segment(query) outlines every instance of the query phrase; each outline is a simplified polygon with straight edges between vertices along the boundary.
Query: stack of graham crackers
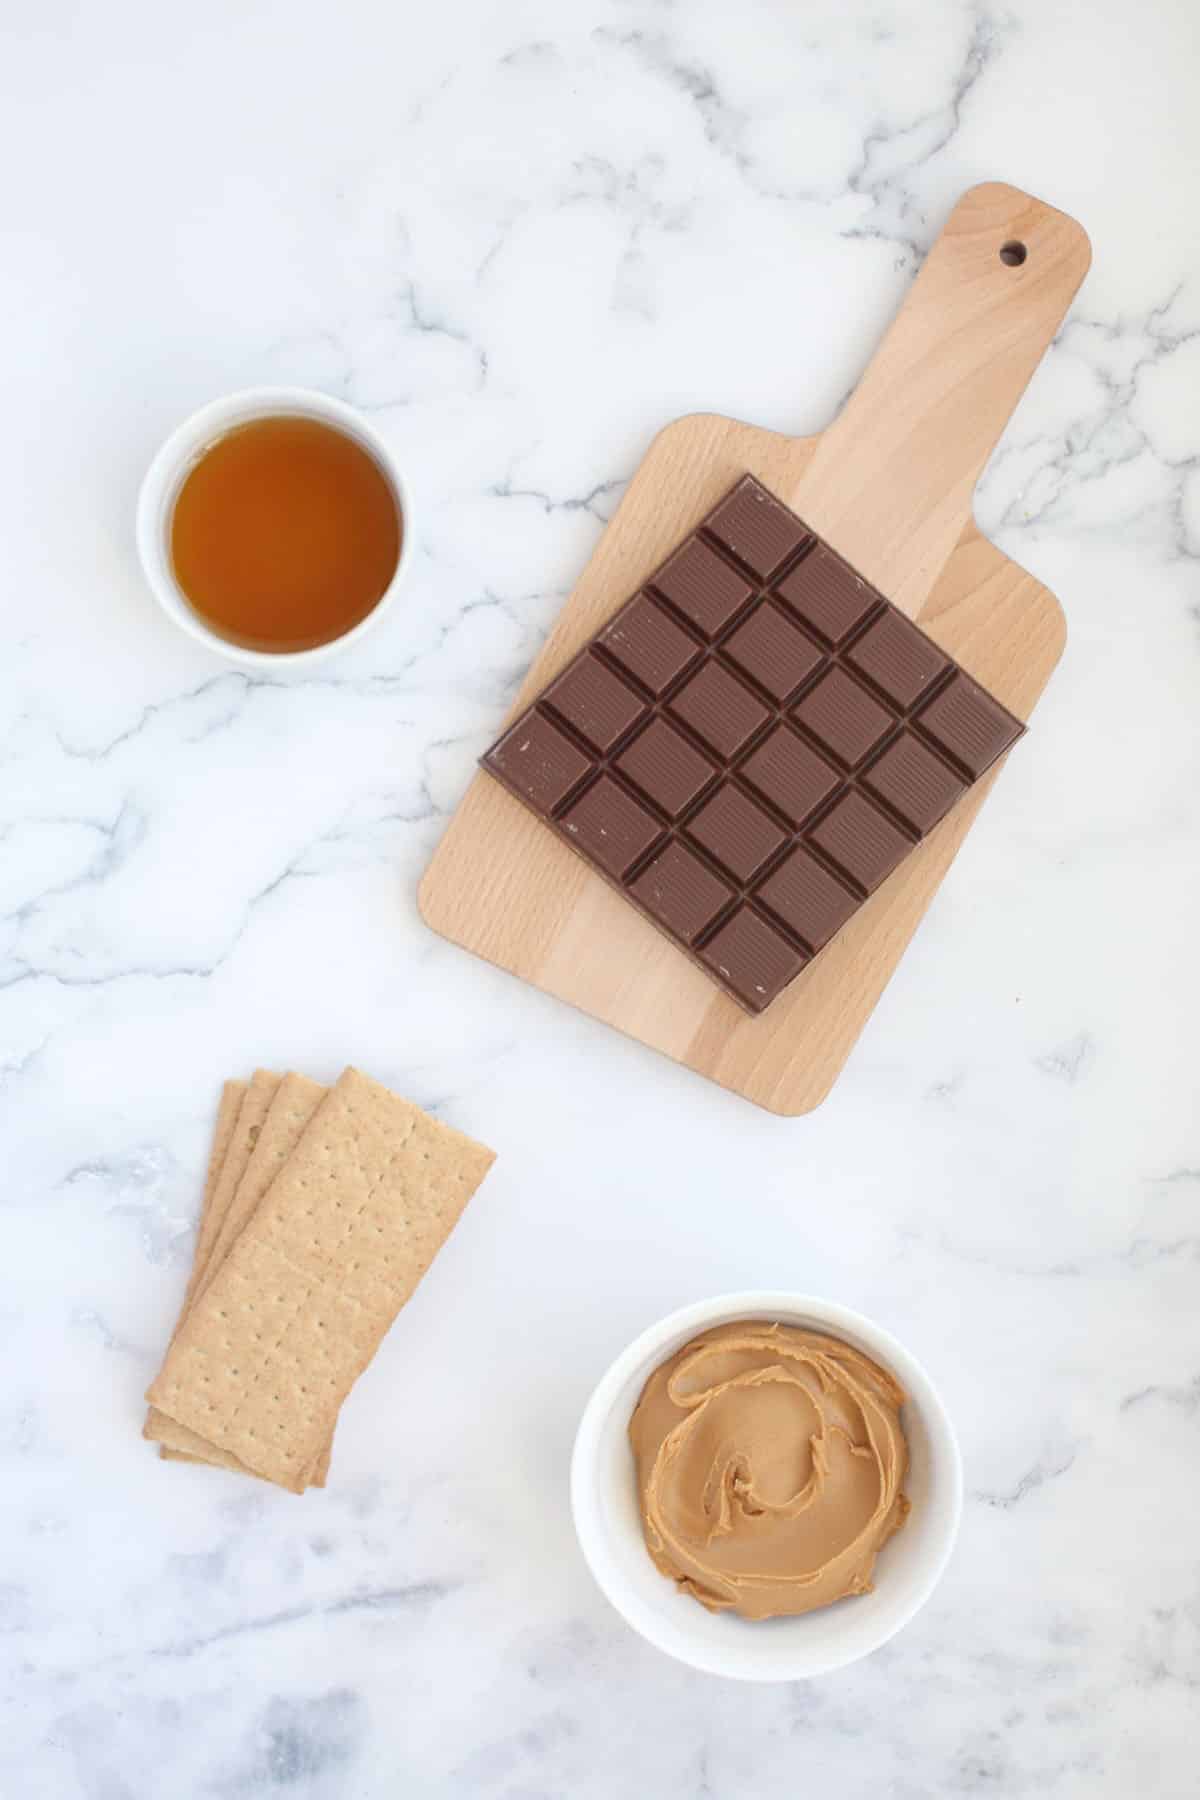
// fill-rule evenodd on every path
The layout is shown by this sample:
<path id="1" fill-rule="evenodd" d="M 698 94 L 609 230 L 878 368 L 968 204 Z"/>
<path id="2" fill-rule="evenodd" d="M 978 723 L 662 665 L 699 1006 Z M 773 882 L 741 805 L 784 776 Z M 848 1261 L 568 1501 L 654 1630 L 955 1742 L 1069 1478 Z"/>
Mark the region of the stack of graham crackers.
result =
<path id="1" fill-rule="evenodd" d="M 339 1407 L 432 1261 L 495 1158 L 493 1153 L 351 1068 L 328 1090 L 300 1074 L 257 1071 L 249 1082 L 226 1082 L 217 1118 L 193 1266 L 180 1316 L 163 1364 L 146 1397 L 150 1404 L 144 1431 L 165 1457 L 210 1463 L 256 1475 L 296 1492 L 325 1483 Z"/>

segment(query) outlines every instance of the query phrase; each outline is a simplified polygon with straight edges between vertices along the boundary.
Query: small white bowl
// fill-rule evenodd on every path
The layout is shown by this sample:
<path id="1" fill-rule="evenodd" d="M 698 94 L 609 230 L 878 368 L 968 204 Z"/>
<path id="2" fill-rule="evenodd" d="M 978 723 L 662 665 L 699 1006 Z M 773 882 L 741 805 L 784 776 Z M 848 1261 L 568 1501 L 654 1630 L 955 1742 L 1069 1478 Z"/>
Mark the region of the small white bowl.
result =
<path id="1" fill-rule="evenodd" d="M 956 1439 L 944 1406 L 923 1367 L 889 1334 L 850 1308 L 789 1292 L 752 1291 L 727 1295 L 685 1307 L 644 1331 L 615 1361 L 598 1384 L 582 1416 L 571 1462 L 571 1502 L 579 1544 L 599 1586 L 627 1623 L 658 1648 L 701 1671 L 742 1680 L 787 1681 L 828 1673 L 871 1653 L 898 1632 L 927 1600 L 945 1569 L 956 1537 L 962 1508 L 962 1467 Z M 643 1537 L 628 1424 L 648 1375 L 692 1338 L 709 1327 L 744 1319 L 767 1320 L 814 1329 L 842 1338 L 889 1368 L 908 1393 L 902 1417 L 911 1464 L 905 1488 L 913 1507 L 905 1527 L 883 1547 L 874 1569 L 874 1591 L 798 1617 L 750 1622 L 730 1613 L 710 1613 L 661 1575 L 648 1554 Z"/>
<path id="2" fill-rule="evenodd" d="M 325 659 L 360 639 L 377 623 L 394 600 L 411 559 L 413 516 L 410 490 L 385 439 L 359 410 L 316 391 L 290 387 L 255 387 L 217 399 L 192 414 L 165 441 L 149 467 L 139 493 L 136 522 L 139 555 L 150 589 L 167 616 L 186 633 L 229 661 L 256 669 L 299 669 Z M 391 582 L 370 613 L 345 633 L 325 644 L 298 651 L 264 651 L 235 645 L 207 626 L 186 601 L 173 572 L 169 542 L 170 522 L 177 494 L 191 468 L 212 444 L 233 428 L 263 417 L 300 416 L 325 422 L 356 441 L 372 457 L 391 486 L 401 521 L 401 541 L 397 566 Z"/>

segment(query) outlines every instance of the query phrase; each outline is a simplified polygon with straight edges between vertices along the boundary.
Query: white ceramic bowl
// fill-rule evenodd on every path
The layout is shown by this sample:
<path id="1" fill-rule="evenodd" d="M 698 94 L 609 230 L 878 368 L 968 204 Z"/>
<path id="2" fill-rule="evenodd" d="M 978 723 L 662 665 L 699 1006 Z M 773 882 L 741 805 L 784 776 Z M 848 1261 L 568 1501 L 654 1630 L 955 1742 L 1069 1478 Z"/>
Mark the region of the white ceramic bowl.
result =
<path id="1" fill-rule="evenodd" d="M 571 1472 L 572 1509 L 580 1546 L 600 1587 L 624 1619 L 654 1646 L 704 1672 L 745 1680 L 786 1681 L 828 1673 L 872 1652 L 903 1627 L 929 1597 L 944 1570 L 958 1530 L 962 1504 L 962 1470 L 956 1439 L 944 1406 L 923 1367 L 888 1333 L 845 1306 L 788 1292 L 754 1291 L 726 1295 L 680 1309 L 642 1333 L 615 1361 L 598 1384 L 584 1412 L 575 1443 Z M 905 1526 L 881 1551 L 874 1572 L 875 1591 L 799 1617 L 750 1622 L 728 1613 L 710 1613 L 658 1572 L 644 1545 L 627 1424 L 651 1371 L 705 1328 L 742 1319 L 770 1320 L 815 1329 L 846 1340 L 890 1369 L 908 1393 L 902 1417 L 912 1459 L 906 1487 L 913 1509 Z"/>
<path id="2" fill-rule="evenodd" d="M 351 406 L 316 391 L 289 387 L 256 387 L 215 400 L 188 417 L 163 444 L 147 471 L 139 494 L 136 527 L 139 554 L 149 586 L 162 609 L 177 626 L 230 662 L 259 669 L 302 668 L 335 654 L 366 635 L 394 601 L 411 559 L 413 516 L 410 490 L 385 439 L 363 414 Z M 206 626 L 188 604 L 173 574 L 169 546 L 169 527 L 175 500 L 188 471 L 211 445 L 231 429 L 262 417 L 299 416 L 323 421 L 352 438 L 373 458 L 392 488 L 401 519 L 400 553 L 393 579 L 370 613 L 349 630 L 326 644 L 299 651 L 261 651 L 233 644 Z"/>

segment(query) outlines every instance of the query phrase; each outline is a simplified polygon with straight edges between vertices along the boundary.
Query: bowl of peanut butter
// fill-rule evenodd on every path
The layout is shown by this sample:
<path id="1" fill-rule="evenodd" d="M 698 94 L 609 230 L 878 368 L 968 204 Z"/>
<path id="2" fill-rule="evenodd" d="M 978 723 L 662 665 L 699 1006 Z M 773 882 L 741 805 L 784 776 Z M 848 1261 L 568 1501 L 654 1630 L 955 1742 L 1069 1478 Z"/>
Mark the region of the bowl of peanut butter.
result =
<path id="1" fill-rule="evenodd" d="M 830 1672 L 879 1648 L 911 1619 L 937 1585 L 953 1547 L 962 1507 L 961 1463 L 952 1425 L 928 1374 L 898 1341 L 866 1317 L 829 1301 L 779 1291 L 731 1294 L 684 1308 L 642 1332 L 603 1375 L 581 1419 L 572 1464 L 572 1506 L 582 1551 L 601 1589 L 630 1625 L 666 1653 L 704 1671 L 747 1680 L 792 1680 Z"/>

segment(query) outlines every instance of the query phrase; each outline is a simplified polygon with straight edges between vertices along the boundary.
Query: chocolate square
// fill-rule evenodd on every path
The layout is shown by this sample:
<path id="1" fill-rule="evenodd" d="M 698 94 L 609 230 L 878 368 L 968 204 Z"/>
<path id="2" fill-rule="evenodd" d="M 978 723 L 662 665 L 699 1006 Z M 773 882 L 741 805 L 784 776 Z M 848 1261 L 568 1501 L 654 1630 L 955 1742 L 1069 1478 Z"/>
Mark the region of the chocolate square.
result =
<path id="1" fill-rule="evenodd" d="M 1021 726 L 1000 704 L 974 681 L 959 671 L 939 694 L 918 712 L 915 721 L 943 751 L 953 758 L 973 779 L 981 776 L 1021 733 Z"/>
<path id="2" fill-rule="evenodd" d="M 713 511 L 705 521 L 707 530 L 730 550 L 762 582 L 767 581 L 811 536 L 799 518 L 754 480 L 744 480 Z"/>
<path id="3" fill-rule="evenodd" d="M 649 812 L 630 796 L 608 774 L 603 774 L 562 815 L 560 823 L 565 834 L 597 864 L 619 880 L 626 878 L 633 867 L 663 833 L 663 827 Z"/>
<path id="4" fill-rule="evenodd" d="M 882 601 L 878 593 L 824 544 L 818 544 L 776 587 L 776 592 L 807 627 L 833 646 L 841 645 L 850 634 Z"/>
<path id="5" fill-rule="evenodd" d="M 630 887 L 629 893 L 657 922 L 685 943 L 691 944 L 734 898 L 734 891 L 726 885 L 680 840 L 672 839 L 661 853 L 651 861 Z"/>
<path id="6" fill-rule="evenodd" d="M 615 764 L 616 769 L 638 788 L 644 797 L 673 819 L 678 818 L 717 776 L 717 768 L 665 718 L 657 715 L 620 755 Z"/>
<path id="7" fill-rule="evenodd" d="M 763 689 L 778 704 L 785 702 L 824 660 L 825 653 L 776 607 L 766 604 L 752 611 L 745 621 L 738 625 L 722 646 L 724 655 Z"/>
<path id="8" fill-rule="evenodd" d="M 948 660 L 935 644 L 909 620 L 893 608 L 888 608 L 854 643 L 847 652 L 847 660 L 853 667 L 873 680 L 885 696 L 901 708 L 909 708 L 929 690 L 933 681 L 949 667 Z"/>
<path id="9" fill-rule="evenodd" d="M 792 716 L 844 765 L 854 767 L 880 744 L 896 722 L 895 716 L 840 666 L 834 666 L 794 706 Z"/>
<path id="10" fill-rule="evenodd" d="M 860 903 L 858 895 L 840 881 L 801 844 L 784 861 L 755 891 L 755 898 L 815 954 L 857 910 Z"/>
<path id="11" fill-rule="evenodd" d="M 669 712 L 687 725 L 720 757 L 727 760 L 735 756 L 753 735 L 770 717 L 769 711 L 742 683 L 715 661 L 707 661 L 675 694 L 669 702 Z"/>
<path id="12" fill-rule="evenodd" d="M 754 1012 L 761 1011 L 799 972 L 807 959 L 799 949 L 747 906 L 741 906 L 707 941 L 700 952 L 702 960 L 745 1007 Z"/>
<path id="13" fill-rule="evenodd" d="M 780 723 L 746 760 L 740 770 L 741 776 L 775 807 L 795 830 L 839 787 L 842 778 L 834 768 L 788 726 Z"/>
<path id="14" fill-rule="evenodd" d="M 932 829 L 960 796 L 966 785 L 947 763 L 910 732 L 902 734 L 872 764 L 863 777 L 863 785 L 872 795 L 885 801 L 914 832 L 922 836 Z"/>
<path id="15" fill-rule="evenodd" d="M 701 646 L 646 593 L 635 597 L 599 635 L 597 642 L 606 650 L 657 699 L 686 668 L 697 661 L 703 653 Z"/>
<path id="16" fill-rule="evenodd" d="M 884 813 L 855 788 L 848 788 L 811 832 L 811 842 L 867 893 L 872 893 L 893 870 L 912 846 L 912 841 Z"/>
<path id="17" fill-rule="evenodd" d="M 609 751 L 644 711 L 644 702 L 593 653 L 577 659 L 545 691 L 545 703 L 562 719 L 575 728 L 593 750 L 603 754 Z"/>
<path id="18" fill-rule="evenodd" d="M 535 712 L 524 715 L 489 752 L 489 765 L 513 791 L 539 811 L 552 813 L 592 767 L 589 758 L 549 720 Z"/>
<path id="19" fill-rule="evenodd" d="M 786 841 L 785 834 L 766 813 L 734 785 L 727 783 L 721 785 L 690 819 L 686 828 L 689 838 L 702 847 L 730 875 L 742 885 L 748 884 Z"/>
<path id="20" fill-rule="evenodd" d="M 693 536 L 652 578 L 652 587 L 708 638 L 715 637 L 750 598 L 754 590 L 743 576 L 701 538 Z"/>

